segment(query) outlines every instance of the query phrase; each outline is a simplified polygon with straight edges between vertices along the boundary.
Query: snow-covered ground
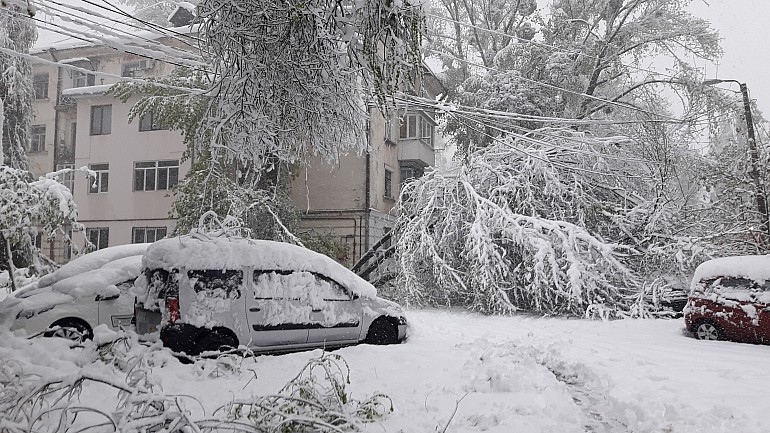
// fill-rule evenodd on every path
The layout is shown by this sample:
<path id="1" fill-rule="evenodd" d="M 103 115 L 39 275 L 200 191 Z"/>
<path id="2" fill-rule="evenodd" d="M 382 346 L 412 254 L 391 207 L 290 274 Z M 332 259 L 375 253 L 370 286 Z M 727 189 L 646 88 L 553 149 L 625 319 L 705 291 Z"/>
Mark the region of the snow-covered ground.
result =
<path id="1" fill-rule="evenodd" d="M 491 317 L 456 311 L 420 310 L 408 312 L 412 334 L 406 343 L 395 346 L 357 346 L 337 350 L 350 367 L 349 394 L 360 401 L 377 391 L 391 396 L 395 410 L 385 418 L 364 427 L 369 432 L 600 432 L 770 432 L 770 402 L 765 398 L 770 387 L 770 346 L 698 341 L 684 335 L 683 320 L 627 320 L 607 322 L 525 316 Z M 262 356 L 240 360 L 236 369 L 224 369 L 212 359 L 185 366 L 169 357 L 167 363 L 151 367 L 151 379 L 160 383 L 166 394 L 185 394 L 200 402 L 186 405 L 195 419 L 202 419 L 227 402 L 278 392 L 312 358 L 321 356 L 321 350 L 276 356 Z M 87 359 L 82 349 L 67 349 L 62 341 L 39 339 L 33 342 L 0 338 L 0 359 L 13 359 L 42 374 L 70 374 L 81 368 L 102 376 L 110 369 Z M 107 405 L 110 399 L 90 385 L 81 393 L 82 404 Z"/>

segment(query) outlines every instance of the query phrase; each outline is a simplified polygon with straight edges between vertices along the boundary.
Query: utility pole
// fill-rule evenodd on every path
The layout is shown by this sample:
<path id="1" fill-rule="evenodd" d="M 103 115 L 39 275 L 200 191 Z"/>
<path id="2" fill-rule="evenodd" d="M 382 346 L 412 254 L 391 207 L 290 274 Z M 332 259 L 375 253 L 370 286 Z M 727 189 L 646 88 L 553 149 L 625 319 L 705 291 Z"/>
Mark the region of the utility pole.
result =
<path id="1" fill-rule="evenodd" d="M 763 246 L 767 247 L 770 240 L 770 215 L 768 211 L 765 188 L 761 178 L 759 169 L 760 165 L 760 160 L 756 142 L 753 119 L 747 85 L 736 80 L 710 79 L 703 82 L 704 85 L 714 85 L 725 82 L 733 82 L 738 84 L 742 95 L 745 115 L 747 126 L 747 144 L 749 151 L 751 166 L 749 174 L 755 186 L 756 206 L 762 220 L 764 235 L 762 240 Z"/>

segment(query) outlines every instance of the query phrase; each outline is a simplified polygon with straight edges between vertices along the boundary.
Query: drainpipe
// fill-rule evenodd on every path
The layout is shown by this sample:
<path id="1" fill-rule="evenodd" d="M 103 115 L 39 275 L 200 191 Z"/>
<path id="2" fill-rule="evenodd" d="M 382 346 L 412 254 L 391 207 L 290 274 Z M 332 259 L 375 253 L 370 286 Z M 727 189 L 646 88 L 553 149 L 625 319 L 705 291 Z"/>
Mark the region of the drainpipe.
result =
<path id="1" fill-rule="evenodd" d="M 56 67 L 55 71 L 56 75 L 56 82 L 54 108 L 54 120 L 53 143 L 53 163 L 52 172 L 56 170 L 60 157 L 59 146 L 60 115 L 60 111 L 55 107 L 60 103 L 62 79 L 61 67 Z M 55 247 L 52 241 L 49 246 L 49 257 L 53 259 L 55 256 Z M 55 53 L 55 48 L 51 47 L 48 51 L 53 61 L 59 63 Z"/>
<path id="2" fill-rule="evenodd" d="M 369 249 L 370 220 L 371 198 L 371 175 L 370 171 L 371 167 L 371 151 L 370 146 L 371 142 L 370 137 L 371 131 L 370 120 L 367 120 L 367 136 L 366 134 L 367 146 L 365 164 L 365 206 L 364 213 L 365 219 L 364 224 L 364 238 L 361 250 L 362 254 Z"/>

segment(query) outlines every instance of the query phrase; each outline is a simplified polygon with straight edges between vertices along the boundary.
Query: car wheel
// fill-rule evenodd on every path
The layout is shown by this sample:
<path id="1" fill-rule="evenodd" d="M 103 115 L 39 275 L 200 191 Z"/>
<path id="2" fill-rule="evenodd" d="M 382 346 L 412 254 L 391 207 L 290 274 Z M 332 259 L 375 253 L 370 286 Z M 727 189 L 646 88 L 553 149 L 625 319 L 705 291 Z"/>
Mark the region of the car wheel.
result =
<path id="1" fill-rule="evenodd" d="M 85 322 L 75 319 L 62 319 L 52 324 L 50 328 L 59 327 L 56 330 L 47 332 L 43 335 L 47 337 L 58 337 L 67 339 L 79 343 L 93 338 L 93 332 Z"/>
<path id="2" fill-rule="evenodd" d="M 379 345 L 396 344 L 398 341 L 398 327 L 385 318 L 377 318 L 370 326 L 365 341 L 368 344 Z"/>
<path id="3" fill-rule="evenodd" d="M 722 340 L 723 338 L 722 332 L 716 325 L 709 321 L 701 321 L 696 324 L 693 328 L 693 333 L 696 338 L 700 340 Z"/>
<path id="4" fill-rule="evenodd" d="M 195 346 L 198 354 L 205 352 L 223 352 L 231 350 L 238 347 L 237 339 L 229 331 L 218 329 L 214 329 L 205 333 L 197 339 Z"/>

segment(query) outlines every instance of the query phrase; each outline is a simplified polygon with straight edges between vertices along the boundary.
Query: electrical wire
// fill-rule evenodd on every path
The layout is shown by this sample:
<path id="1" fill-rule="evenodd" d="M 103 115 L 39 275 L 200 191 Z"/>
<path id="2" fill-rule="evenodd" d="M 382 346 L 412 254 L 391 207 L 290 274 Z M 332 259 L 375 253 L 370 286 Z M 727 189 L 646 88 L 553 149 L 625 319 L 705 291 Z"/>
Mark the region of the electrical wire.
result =
<path id="1" fill-rule="evenodd" d="M 157 40 L 149 38 L 122 28 L 126 27 L 139 30 L 145 33 L 153 34 L 162 37 L 169 37 L 151 31 L 132 24 L 130 22 L 120 21 L 102 14 L 94 13 L 86 13 L 88 17 L 71 13 L 71 11 L 85 12 L 82 8 L 77 8 L 52 0 L 42 0 L 50 4 L 43 6 L 42 12 L 49 17 L 78 25 L 85 26 L 92 29 L 96 26 L 104 27 L 105 23 L 98 21 L 89 17 L 93 17 L 106 20 L 120 25 L 120 27 L 113 27 L 104 33 L 111 33 L 116 36 L 142 40 L 147 44 L 154 45 L 165 51 L 176 51 L 186 57 L 194 56 L 200 58 L 191 51 L 179 50 L 166 44 L 159 43 Z M 71 31 L 86 34 L 86 32 L 76 29 L 68 29 Z M 51 4 L 70 9 L 70 11 L 52 6 Z"/>

